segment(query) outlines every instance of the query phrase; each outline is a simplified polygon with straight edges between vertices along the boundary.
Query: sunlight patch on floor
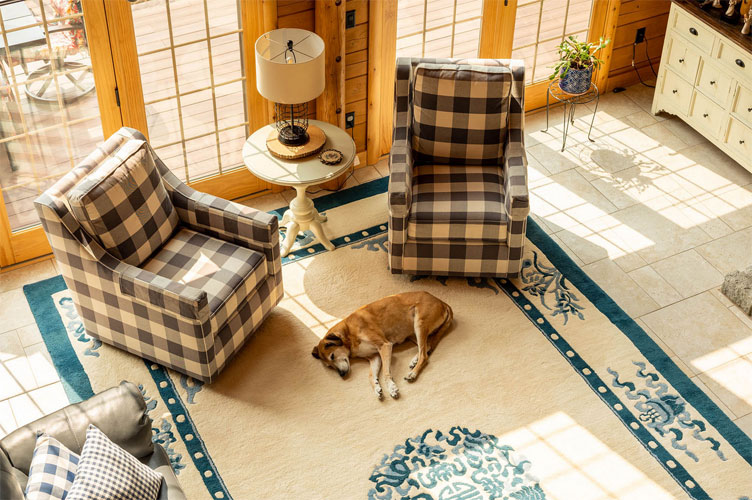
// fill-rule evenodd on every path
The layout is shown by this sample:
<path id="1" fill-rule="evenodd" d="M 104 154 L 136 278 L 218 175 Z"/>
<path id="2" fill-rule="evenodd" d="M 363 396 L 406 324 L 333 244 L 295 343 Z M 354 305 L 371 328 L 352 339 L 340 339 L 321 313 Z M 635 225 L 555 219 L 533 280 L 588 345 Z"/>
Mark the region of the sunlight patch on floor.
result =
<path id="1" fill-rule="evenodd" d="M 558 412 L 516 430 L 499 436 L 500 442 L 511 446 L 532 463 L 531 473 L 537 476 L 549 499 L 560 500 L 576 498 L 580 500 L 623 499 L 646 499 L 657 500 L 674 498 L 667 491 L 653 481 L 564 412 Z"/>

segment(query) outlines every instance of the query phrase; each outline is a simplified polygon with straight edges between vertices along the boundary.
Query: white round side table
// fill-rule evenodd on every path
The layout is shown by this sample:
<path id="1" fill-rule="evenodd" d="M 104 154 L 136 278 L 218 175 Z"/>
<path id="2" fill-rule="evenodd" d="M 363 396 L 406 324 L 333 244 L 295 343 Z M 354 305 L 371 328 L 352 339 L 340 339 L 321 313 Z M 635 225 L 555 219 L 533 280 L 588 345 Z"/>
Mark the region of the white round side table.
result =
<path id="1" fill-rule="evenodd" d="M 322 129 L 326 136 L 326 142 L 322 150 L 335 149 L 341 152 L 344 158 L 338 165 L 326 165 L 319 160 L 318 154 L 296 160 L 286 160 L 274 156 L 267 150 L 266 139 L 275 128 L 272 124 L 263 127 L 252 134 L 244 144 L 242 152 L 245 165 L 255 176 L 273 184 L 295 187 L 297 195 L 290 203 L 290 208 L 284 214 L 280 225 L 286 226 L 286 235 L 281 247 L 281 256 L 287 256 L 300 232 L 310 229 L 327 250 L 333 250 L 334 246 L 324 232 L 322 225 L 327 220 L 326 216 L 318 213 L 313 202 L 306 194 L 307 188 L 337 177 L 347 170 L 354 162 L 356 150 L 354 142 L 349 134 L 335 125 L 316 120 L 309 120 L 309 124 L 315 125 Z"/>

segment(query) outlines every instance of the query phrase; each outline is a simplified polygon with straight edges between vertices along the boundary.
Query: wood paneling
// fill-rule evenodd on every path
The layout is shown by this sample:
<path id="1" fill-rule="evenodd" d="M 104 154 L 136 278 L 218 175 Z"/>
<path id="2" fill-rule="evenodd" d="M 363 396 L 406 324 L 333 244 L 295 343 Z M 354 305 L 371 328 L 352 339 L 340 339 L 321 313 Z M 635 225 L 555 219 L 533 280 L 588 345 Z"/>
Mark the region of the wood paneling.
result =
<path id="1" fill-rule="evenodd" d="M 632 50 L 637 30 L 642 27 L 646 27 L 646 35 L 648 50 L 653 67 L 656 71 L 659 67 L 663 41 L 668 20 L 668 13 L 671 4 L 670 0 L 623 0 L 620 5 L 616 31 L 613 37 L 613 47 L 605 92 L 619 86 L 628 86 L 639 82 L 638 75 L 632 67 Z M 645 42 L 636 46 L 635 65 L 644 80 L 652 80 L 654 76 L 647 61 Z"/>
<path id="2" fill-rule="evenodd" d="M 345 7 L 340 0 L 320 0 L 316 3 L 315 18 L 316 33 L 323 39 L 325 46 L 325 69 L 326 81 L 324 91 L 316 100 L 316 114 L 318 119 L 345 128 L 345 116 L 344 112 L 345 102 L 344 94 L 345 90 L 345 71 L 346 59 L 344 39 L 345 27 Z"/>
<path id="3" fill-rule="evenodd" d="M 367 164 L 375 164 L 382 155 L 388 153 L 391 144 L 396 47 L 396 34 L 397 2 L 385 1 L 377 1 L 369 3 L 368 44 L 370 48 L 368 68 L 368 79 L 367 92 L 368 96 L 367 137 Z"/>

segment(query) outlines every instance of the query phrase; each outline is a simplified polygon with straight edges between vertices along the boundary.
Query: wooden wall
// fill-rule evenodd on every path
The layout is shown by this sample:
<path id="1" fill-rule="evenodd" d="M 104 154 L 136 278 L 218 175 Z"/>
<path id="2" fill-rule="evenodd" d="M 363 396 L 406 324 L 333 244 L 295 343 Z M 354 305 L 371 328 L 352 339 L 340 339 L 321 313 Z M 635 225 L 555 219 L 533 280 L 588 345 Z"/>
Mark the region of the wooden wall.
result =
<path id="1" fill-rule="evenodd" d="M 346 0 L 346 11 L 355 10 L 355 27 L 346 29 L 345 106 L 345 113 L 355 112 L 355 127 L 346 131 L 351 133 L 355 142 L 358 154 L 366 152 L 367 92 L 368 30 L 368 0 Z M 310 0 L 277 0 L 277 10 L 278 16 L 277 23 L 279 28 L 292 27 L 314 31 L 315 21 L 315 2 Z M 311 112 L 311 118 L 315 118 L 315 102 L 308 107 Z M 365 166 L 365 154 L 359 154 L 361 162 L 360 166 Z"/>
<path id="2" fill-rule="evenodd" d="M 645 26 L 648 51 L 654 70 L 658 71 L 668 19 L 668 14 L 671 4 L 670 0 L 623 0 L 620 5 L 616 31 L 613 40 L 613 50 L 608 78 L 607 91 L 617 87 L 625 87 L 639 82 L 638 77 L 631 65 L 633 45 L 637 29 Z M 644 42 L 636 46 L 636 66 L 644 80 L 652 80 L 654 76 L 648 64 L 646 53 L 646 45 Z"/>

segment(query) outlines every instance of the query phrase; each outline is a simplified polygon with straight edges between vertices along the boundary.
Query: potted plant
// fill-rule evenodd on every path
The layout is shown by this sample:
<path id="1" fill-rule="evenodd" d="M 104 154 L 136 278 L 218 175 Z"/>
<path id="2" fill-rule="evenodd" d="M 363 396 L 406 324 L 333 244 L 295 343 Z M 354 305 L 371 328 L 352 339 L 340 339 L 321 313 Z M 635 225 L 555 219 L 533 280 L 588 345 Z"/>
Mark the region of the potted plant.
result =
<path id="1" fill-rule="evenodd" d="M 571 94 L 581 94 L 589 91 L 593 70 L 599 68 L 603 61 L 595 56 L 599 51 L 608 45 L 611 40 L 605 40 L 601 37 L 597 44 L 590 42 L 580 42 L 573 36 L 568 36 L 558 47 L 559 62 L 554 67 L 554 73 L 548 78 L 552 80 L 558 76 L 560 80 L 558 83 L 561 90 Z"/>

